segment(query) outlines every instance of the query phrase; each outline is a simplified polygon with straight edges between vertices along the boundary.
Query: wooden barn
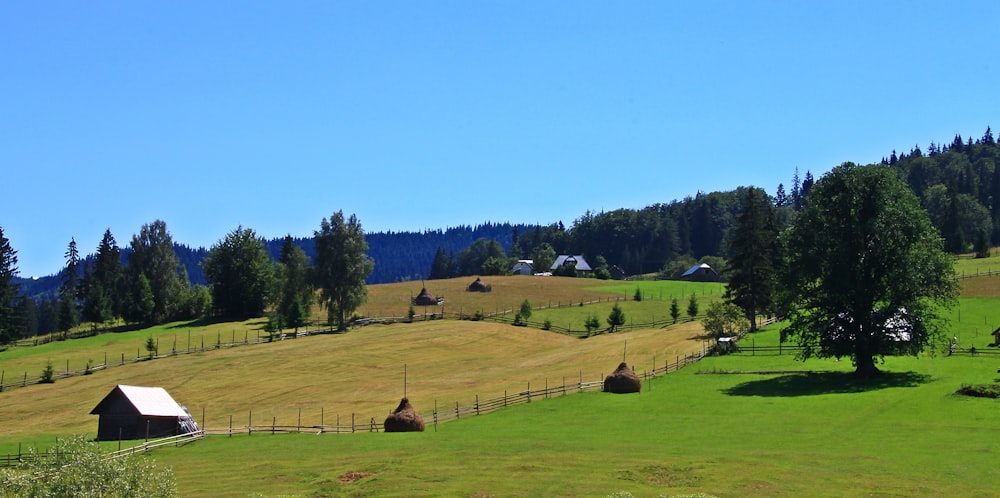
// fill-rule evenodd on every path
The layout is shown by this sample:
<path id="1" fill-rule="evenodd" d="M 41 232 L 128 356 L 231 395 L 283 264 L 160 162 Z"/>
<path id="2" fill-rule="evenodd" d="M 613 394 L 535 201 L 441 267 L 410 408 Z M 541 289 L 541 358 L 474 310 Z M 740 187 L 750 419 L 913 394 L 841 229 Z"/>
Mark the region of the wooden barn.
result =
<path id="1" fill-rule="evenodd" d="M 97 440 L 103 441 L 125 439 L 138 439 L 170 436 L 197 431 L 198 427 L 186 409 L 180 405 L 161 387 L 146 387 L 118 385 L 89 413 L 99 416 Z"/>
<path id="2" fill-rule="evenodd" d="M 705 263 L 694 265 L 679 277 L 682 280 L 697 282 L 716 282 L 720 281 L 720 276 L 718 272 L 709 265 Z"/>

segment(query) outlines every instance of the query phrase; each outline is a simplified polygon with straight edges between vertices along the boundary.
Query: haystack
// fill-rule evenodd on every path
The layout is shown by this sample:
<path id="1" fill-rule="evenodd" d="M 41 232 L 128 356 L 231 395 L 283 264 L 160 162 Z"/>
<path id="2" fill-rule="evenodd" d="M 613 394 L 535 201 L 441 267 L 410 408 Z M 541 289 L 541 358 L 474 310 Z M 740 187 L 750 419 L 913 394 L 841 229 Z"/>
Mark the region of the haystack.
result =
<path id="1" fill-rule="evenodd" d="M 435 306 L 441 303 L 442 299 L 436 297 L 428 291 L 426 287 L 423 287 L 419 294 L 411 300 L 413 305 L 424 306 Z"/>
<path id="2" fill-rule="evenodd" d="M 491 292 L 491 286 L 484 283 L 481 278 L 476 277 L 478 278 L 466 288 L 468 292 Z"/>
<path id="3" fill-rule="evenodd" d="M 605 378 L 604 382 L 603 391 L 614 393 L 632 393 L 639 392 L 641 388 L 641 380 L 625 362 L 622 362 L 614 372 Z"/>
<path id="4" fill-rule="evenodd" d="M 395 411 L 386 418 L 384 422 L 384 432 L 424 432 L 425 426 L 422 417 L 415 411 L 406 397 L 404 397 Z"/>

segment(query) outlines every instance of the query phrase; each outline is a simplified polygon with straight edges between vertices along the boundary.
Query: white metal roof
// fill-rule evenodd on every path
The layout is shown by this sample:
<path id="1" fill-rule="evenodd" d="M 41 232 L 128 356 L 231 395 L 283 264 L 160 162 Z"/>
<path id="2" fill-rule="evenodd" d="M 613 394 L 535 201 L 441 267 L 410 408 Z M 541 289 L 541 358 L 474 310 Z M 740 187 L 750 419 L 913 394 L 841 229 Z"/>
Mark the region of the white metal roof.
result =
<path id="1" fill-rule="evenodd" d="M 150 416 L 175 416 L 184 417 L 189 416 L 181 406 L 168 394 L 166 390 L 160 387 L 145 387 L 122 385 L 118 385 L 117 387 L 136 409 L 141 415 Z"/>

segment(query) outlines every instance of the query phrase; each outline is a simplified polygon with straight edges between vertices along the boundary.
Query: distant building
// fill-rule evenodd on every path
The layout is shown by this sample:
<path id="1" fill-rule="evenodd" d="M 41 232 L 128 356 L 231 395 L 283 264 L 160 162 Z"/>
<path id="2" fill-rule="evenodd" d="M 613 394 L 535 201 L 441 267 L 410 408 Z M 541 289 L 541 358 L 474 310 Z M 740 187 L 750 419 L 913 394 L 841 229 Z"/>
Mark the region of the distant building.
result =
<path id="1" fill-rule="evenodd" d="M 170 436 L 198 431 L 198 427 L 187 410 L 179 404 L 161 387 L 146 387 L 118 385 L 89 413 L 99 416 L 97 439 L 101 441 L 138 439 Z"/>
<path id="2" fill-rule="evenodd" d="M 518 260 L 513 266 L 511 271 L 513 275 L 533 275 L 533 260 Z"/>
<path id="3" fill-rule="evenodd" d="M 680 278 L 682 280 L 698 282 L 718 282 L 720 279 L 718 272 L 709 265 L 705 263 L 701 263 L 692 267 L 682 274 Z"/>
<path id="4" fill-rule="evenodd" d="M 617 265 L 613 265 L 608 269 L 612 279 L 617 280 L 627 280 L 627 275 L 623 269 Z"/>
<path id="5" fill-rule="evenodd" d="M 589 276 L 593 274 L 593 269 L 585 259 L 583 255 L 559 255 L 553 264 L 550 269 L 554 272 L 565 265 L 573 264 L 579 276 Z"/>

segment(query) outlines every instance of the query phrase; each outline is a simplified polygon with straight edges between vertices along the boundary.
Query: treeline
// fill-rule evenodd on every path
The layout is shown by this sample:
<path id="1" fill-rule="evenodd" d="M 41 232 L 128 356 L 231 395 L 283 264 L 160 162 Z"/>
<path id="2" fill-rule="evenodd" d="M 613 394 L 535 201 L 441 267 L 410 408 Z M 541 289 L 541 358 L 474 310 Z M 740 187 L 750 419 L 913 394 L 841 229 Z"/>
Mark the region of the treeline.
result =
<path id="1" fill-rule="evenodd" d="M 368 257 L 375 265 L 367 275 L 366 284 L 468 275 L 508 273 L 517 259 L 533 259 L 535 271 L 546 271 L 559 254 L 584 255 L 603 277 L 609 267 L 617 267 L 628 275 L 656 273 L 674 277 L 698 261 L 706 261 L 721 270 L 735 254 L 733 227 L 754 187 L 740 187 L 733 191 L 704 193 L 639 209 L 619 209 L 600 213 L 586 212 L 567 227 L 561 221 L 544 226 L 506 223 L 491 223 L 420 232 L 391 232 L 364 234 Z M 213 284 L 203 270 L 211 251 L 201 248 L 195 249 L 173 242 L 160 220 L 144 227 L 128 247 L 118 248 L 109 231 L 95 254 L 81 259 L 72 240 L 67 255 L 67 267 L 57 276 L 31 280 L 17 278 L 16 271 L 1 275 L 16 290 L 0 296 L 6 309 L 21 305 L 20 314 L 37 318 L 22 327 L 23 333 L 62 330 L 75 319 L 61 305 L 73 293 L 80 304 L 77 319 L 100 323 L 107 314 L 133 324 L 204 314 Z M 1000 244 L 1000 147 L 989 128 L 979 139 L 956 137 L 948 144 L 930 143 L 926 153 L 917 146 L 905 153 L 892 152 L 881 164 L 889 165 L 914 192 L 943 238 L 948 252 L 988 254 L 989 246 Z M 814 179 L 808 170 L 801 179 L 796 168 L 789 185 L 777 184 L 773 195 L 763 192 L 773 209 L 775 230 L 782 232 L 808 203 Z M 269 260 L 277 263 L 293 244 L 314 264 L 317 253 L 314 237 L 260 240 Z"/>

